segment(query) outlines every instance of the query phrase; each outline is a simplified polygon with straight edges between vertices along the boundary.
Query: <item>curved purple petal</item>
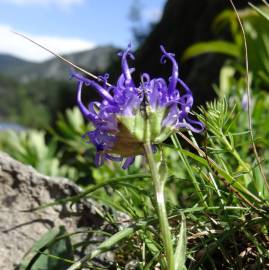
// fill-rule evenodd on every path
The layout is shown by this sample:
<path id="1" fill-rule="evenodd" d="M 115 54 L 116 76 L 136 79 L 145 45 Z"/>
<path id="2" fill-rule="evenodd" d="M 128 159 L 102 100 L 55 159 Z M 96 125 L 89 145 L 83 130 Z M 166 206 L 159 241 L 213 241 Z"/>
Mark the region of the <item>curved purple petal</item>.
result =
<path id="1" fill-rule="evenodd" d="M 123 158 L 121 157 L 119 157 L 113 156 L 109 154 L 105 154 L 105 157 L 106 159 L 118 162 L 121 162 Z"/>
<path id="2" fill-rule="evenodd" d="M 80 110 L 83 115 L 91 121 L 93 122 L 96 121 L 96 115 L 87 109 L 82 102 L 81 97 L 83 84 L 85 83 L 82 82 L 78 82 L 77 100 L 78 105 Z"/>
<path id="3" fill-rule="evenodd" d="M 73 77 L 77 80 L 81 82 L 83 82 L 88 86 L 93 86 L 99 93 L 103 98 L 111 102 L 113 102 L 114 101 L 112 96 L 111 96 L 107 90 L 94 81 L 84 77 L 81 75 L 77 73 L 73 73 Z"/>
<path id="4" fill-rule="evenodd" d="M 129 67 L 128 64 L 127 58 L 130 57 L 133 61 L 134 59 L 134 55 L 130 52 L 131 48 L 131 44 L 129 44 L 126 50 L 121 53 L 121 63 L 122 69 L 125 79 L 125 86 L 134 86 L 134 84 L 131 75 L 132 72 Z"/>
<path id="5" fill-rule="evenodd" d="M 190 119 L 189 117 L 186 117 L 184 122 L 179 122 L 177 126 L 179 128 L 186 128 L 191 130 L 192 132 L 199 133 L 203 132 L 203 131 L 205 127 L 203 123 L 199 121 Z"/>
<path id="6" fill-rule="evenodd" d="M 163 56 L 161 58 L 161 63 L 165 63 L 165 59 L 168 58 L 172 63 L 172 74 L 169 81 L 168 92 L 169 96 L 170 95 L 175 91 L 178 77 L 178 65 L 175 59 L 174 54 L 166 52 L 166 51 L 162 45 L 160 46 L 162 53 L 163 51 Z"/>
<path id="7" fill-rule="evenodd" d="M 122 167 L 123 169 L 127 169 L 128 167 L 134 163 L 135 159 L 135 157 L 128 157 L 125 161 Z"/>

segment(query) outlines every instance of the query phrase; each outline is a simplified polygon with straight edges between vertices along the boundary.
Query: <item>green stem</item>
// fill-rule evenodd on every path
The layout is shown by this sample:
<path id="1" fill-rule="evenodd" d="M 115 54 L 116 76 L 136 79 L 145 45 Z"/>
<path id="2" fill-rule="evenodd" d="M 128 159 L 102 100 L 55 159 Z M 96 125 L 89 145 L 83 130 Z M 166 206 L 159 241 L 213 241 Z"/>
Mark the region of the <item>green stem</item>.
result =
<path id="1" fill-rule="evenodd" d="M 225 136 L 223 134 L 222 138 L 227 147 L 231 154 L 235 157 L 238 162 L 242 167 L 243 168 L 248 172 L 250 171 L 250 167 L 247 163 L 243 161 L 238 153 L 234 147 L 232 147 L 232 146 Z"/>
<path id="2" fill-rule="evenodd" d="M 203 202 L 204 206 L 208 206 L 203 196 L 203 193 L 197 180 L 195 174 L 194 174 L 190 164 L 189 163 L 186 157 L 179 151 L 178 152 L 178 153 L 186 168 L 191 179 L 197 194 L 202 204 Z M 182 148 L 182 147 L 178 138 L 176 134 L 173 134 L 171 137 L 173 143 L 180 151 Z"/>
<path id="3" fill-rule="evenodd" d="M 173 246 L 171 236 L 166 209 L 164 195 L 164 187 L 165 179 L 161 179 L 153 156 L 152 147 L 150 143 L 146 143 L 144 146 L 145 153 L 151 173 L 154 186 L 155 190 L 156 201 L 156 205 L 159 219 L 161 234 L 163 241 L 166 258 L 167 264 L 167 270 L 175 270 L 174 265 L 174 257 Z"/>

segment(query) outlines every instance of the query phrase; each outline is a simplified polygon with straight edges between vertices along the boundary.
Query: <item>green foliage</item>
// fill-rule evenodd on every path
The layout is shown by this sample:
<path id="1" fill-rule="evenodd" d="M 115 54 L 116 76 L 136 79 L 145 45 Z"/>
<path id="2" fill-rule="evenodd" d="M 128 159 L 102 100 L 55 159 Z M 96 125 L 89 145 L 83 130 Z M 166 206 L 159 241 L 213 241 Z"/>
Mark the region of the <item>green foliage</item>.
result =
<path id="1" fill-rule="evenodd" d="M 175 270 L 182 270 L 186 269 L 185 264 L 186 256 L 187 238 L 186 222 L 184 214 L 182 214 L 182 218 L 179 236 L 178 237 L 178 241 L 175 252 Z"/>
<path id="2" fill-rule="evenodd" d="M 67 177 L 73 180 L 77 180 L 81 178 L 90 178 L 91 173 L 90 168 L 93 163 L 93 147 L 82 140 L 81 135 L 91 128 L 87 125 L 86 125 L 78 109 L 74 108 L 75 109 L 68 109 L 64 115 L 60 115 L 57 121 L 55 130 L 51 128 L 50 131 L 52 137 L 45 133 L 45 131 L 32 130 L 16 131 L 7 131 L 0 133 L 0 149 L 8 153 L 16 159 L 26 164 L 32 165 L 35 168 L 42 173 L 53 176 L 62 176 Z"/>
<path id="3" fill-rule="evenodd" d="M 239 12 L 239 14 L 242 20 L 245 32 L 248 49 L 248 58 L 250 69 L 254 74 L 255 82 L 260 83 L 261 81 L 268 86 L 269 82 L 269 49 L 268 45 L 269 39 L 269 24 L 268 22 L 269 6 L 262 6 L 258 8 L 254 6 L 255 10 L 252 8 L 245 9 Z M 222 53 L 237 60 L 232 63 L 236 67 L 238 59 L 242 65 L 245 58 L 243 37 L 242 36 L 235 12 L 226 10 L 216 17 L 213 25 L 215 30 L 219 31 L 227 25 L 228 25 L 232 36 L 232 42 L 221 40 L 197 43 L 191 46 L 184 52 L 183 57 L 184 60 L 206 53 Z"/>
<path id="4" fill-rule="evenodd" d="M 182 57 L 183 61 L 188 59 L 199 55 L 205 53 L 220 53 L 228 55 L 232 57 L 239 57 L 240 55 L 240 51 L 237 45 L 234 44 L 230 42 L 220 40 L 220 41 L 203 42 L 195 44 L 188 48 L 184 53 Z"/>
<path id="5" fill-rule="evenodd" d="M 58 227 L 50 230 L 37 241 L 35 243 L 32 248 L 24 257 L 21 263 L 20 262 L 19 270 L 39 270 L 43 269 L 58 270 L 64 270 L 74 261 L 74 256 L 70 236 L 66 235 L 66 231 L 64 227 Z"/>
<path id="6" fill-rule="evenodd" d="M 202 145 L 207 148 L 205 153 L 201 150 L 192 152 L 181 146 L 183 137 L 173 141 L 176 145 L 162 145 L 163 149 L 156 154 L 157 160 L 161 161 L 163 152 L 168 168 L 168 179 L 166 185 L 166 193 L 169 218 L 175 236 L 173 240 L 177 265 L 177 269 L 189 269 L 231 267 L 235 269 L 240 264 L 245 265 L 255 261 L 260 268 L 265 264 L 269 255 L 266 249 L 266 242 L 260 240 L 268 234 L 265 224 L 268 215 L 266 211 L 268 195 L 258 169 L 249 141 L 249 134 L 247 130 L 247 116 L 241 105 L 243 91 L 241 78 L 235 79 L 232 72 L 226 72 L 227 77 L 223 75 L 221 85 L 226 87 L 226 99 L 210 103 L 205 108 L 201 108 L 202 113 L 198 116 L 207 124 L 207 134 Z M 57 201 L 52 204 L 71 202 L 76 202 L 85 197 L 91 197 L 110 207 L 111 211 L 100 213 L 106 221 L 118 229 L 118 233 L 109 237 L 103 242 L 97 243 L 96 248 L 83 259 L 71 266 L 76 269 L 87 261 L 90 269 L 97 269 L 93 261 L 88 261 L 106 250 L 115 250 L 117 269 L 123 269 L 130 259 L 136 261 L 137 269 L 151 269 L 159 262 L 164 267 L 162 243 L 160 239 L 151 181 L 147 175 L 139 175 L 134 173 L 145 171 L 143 160 L 138 160 L 128 173 L 113 163 L 109 163 L 99 169 L 92 169 L 92 174 L 96 184 L 92 183 L 79 195 Z M 84 148 L 88 145 L 83 143 L 80 134 L 89 129 L 84 123 L 78 111 L 74 109 L 68 111 L 66 115 L 60 117 L 57 123 L 57 132 L 51 131 L 54 136 L 62 146 L 66 156 L 75 155 L 85 159 Z M 262 115 L 268 112 L 268 93 L 254 93 L 252 100 L 253 119 L 259 135 L 260 153 L 263 157 L 269 157 L 268 148 L 268 127 L 266 120 Z M 251 247 L 254 255 L 239 257 L 242 253 L 247 247 Z M 46 256 L 56 262 L 69 256 Z M 198 145 L 196 141 L 190 134 L 186 134 L 194 145 Z M 124 213 L 124 220 L 119 219 L 117 211 Z M 221 264 L 214 259 L 217 255 L 220 259 Z M 84 167 L 84 173 L 89 172 L 89 168 Z M 263 165 L 268 164 L 268 159 L 263 161 Z M 255 232 L 260 241 L 253 236 Z M 225 91 L 218 88 L 219 92 Z M 197 254 L 203 254 L 199 258 Z M 225 254 L 225 260 L 221 254 Z"/>
<path id="7" fill-rule="evenodd" d="M 257 7 L 251 3 L 248 4 L 254 9 L 262 16 L 266 19 L 269 20 L 269 18 L 268 14 L 265 13 L 267 12 L 265 12 L 260 8 Z M 268 3 L 266 2 L 264 3 L 267 4 L 268 7 Z"/>
<path id="8" fill-rule="evenodd" d="M 248 48 L 250 52 L 249 55 L 249 60 L 251 69 L 258 79 L 264 81 L 268 86 L 269 82 L 268 75 L 269 77 L 269 48 L 268 44 L 269 40 L 269 33 L 268 35 L 269 27 L 269 22 L 265 18 L 261 16 L 257 13 L 252 10 L 250 10 L 248 14 L 245 16 L 243 18 L 246 31 L 247 37 Z M 269 14 L 269 7 L 263 9 L 265 13 Z"/>
<path id="9" fill-rule="evenodd" d="M 169 219 L 173 234 L 173 244 L 176 260 L 176 269 L 212 269 L 229 268 L 236 269 L 240 265 L 255 264 L 262 269 L 268 262 L 269 258 L 267 243 L 268 231 L 265 224 L 268 220 L 268 190 L 258 168 L 256 159 L 250 142 L 247 118 L 247 113 L 242 106 L 242 98 L 245 93 L 244 78 L 234 76 L 236 69 L 231 65 L 224 65 L 220 75 L 220 86 L 215 88 L 221 98 L 202 107 L 198 117 L 206 124 L 207 130 L 199 144 L 191 133 L 171 137 L 173 144 L 163 144 L 155 156 L 158 165 L 165 160 L 169 171 L 164 170 L 164 174 L 168 176 L 165 189 Z M 75 203 L 84 198 L 91 197 L 109 207 L 110 211 L 99 212 L 101 216 L 116 229 L 117 233 L 109 236 L 97 243 L 95 248 L 80 261 L 74 264 L 68 269 L 78 269 L 87 262 L 89 269 L 97 269 L 92 258 L 108 250 L 113 250 L 116 257 L 115 268 L 123 270 L 130 261 L 134 261 L 139 269 L 152 269 L 158 263 L 165 269 L 162 240 L 159 235 L 158 217 L 156 212 L 153 188 L 148 176 L 143 158 L 139 160 L 127 171 L 122 170 L 118 164 L 108 162 L 101 168 L 89 168 L 88 164 L 93 161 L 92 148 L 81 139 L 81 134 L 90 129 L 84 122 L 78 110 L 74 109 L 59 117 L 55 129 L 49 131 L 60 145 L 64 164 L 80 166 L 79 175 L 92 175 L 93 179 L 80 195 L 61 199 L 43 207 L 69 202 Z M 267 93 L 254 89 L 251 101 L 251 109 L 255 131 L 256 141 L 267 178 L 269 175 L 269 127 L 266 118 L 269 112 L 269 97 Z M 244 255 L 248 247 L 252 249 L 252 254 Z M 119 218 L 119 211 L 124 218 Z M 76 244 L 71 242 L 76 249 Z"/>
<path id="10" fill-rule="evenodd" d="M 169 169 L 165 192 L 168 200 L 168 211 L 170 219 L 170 223 L 173 228 L 174 240 L 175 256 L 180 259 L 176 261 L 178 269 L 199 269 L 199 267 L 230 267 L 235 268 L 240 264 L 248 264 L 255 260 L 260 267 L 264 265 L 269 255 L 266 249 L 266 242 L 257 240 L 253 235 L 254 226 L 258 237 L 266 237 L 268 233 L 264 225 L 269 215 L 266 211 L 268 196 L 268 192 L 258 169 L 256 161 L 249 142 L 249 135 L 247 121 L 247 114 L 241 104 L 244 89 L 241 78 L 236 79 L 230 66 L 224 66 L 222 71 L 220 87 L 215 91 L 219 93 L 225 93 L 226 98 L 207 104 L 198 116 L 208 126 L 202 145 L 207 151 L 192 151 L 193 146 L 189 144 L 190 149 L 182 148 L 182 138 L 173 141 L 175 145 L 163 145 L 161 150 L 155 156 L 161 162 L 163 153 Z M 96 250 L 94 250 L 78 263 L 73 265 L 73 269 L 103 252 L 113 249 L 117 258 L 125 258 L 117 260 L 117 269 L 123 269 L 130 259 L 135 260 L 140 269 L 150 269 L 159 262 L 163 267 L 162 255 L 163 251 L 158 229 L 152 185 L 147 175 L 139 175 L 134 173 L 146 171 L 142 158 L 130 169 L 129 174 L 114 163 L 108 163 L 100 168 L 92 169 L 92 174 L 96 184 L 92 183 L 79 195 L 61 200 L 56 203 L 76 202 L 85 197 L 92 197 L 109 207 L 113 211 L 100 213 L 104 219 L 118 229 L 119 233 L 98 244 Z M 67 152 L 85 148 L 79 135 L 77 134 L 90 128 L 84 126 L 76 109 L 59 118 L 58 133 L 54 134 L 63 145 Z M 268 127 L 265 116 L 268 114 L 269 102 L 268 94 L 261 92 L 254 92 L 252 98 L 252 114 L 260 150 L 259 154 L 265 157 L 269 157 L 268 144 Z M 254 255 L 241 258 L 239 255 L 249 246 L 253 249 Z M 230 263 L 221 257 L 222 266 L 214 260 L 215 256 L 220 256 L 219 251 Z M 122 221 L 117 218 L 117 211 L 124 213 L 126 218 Z M 190 134 L 186 134 L 194 146 L 197 145 L 195 138 Z M 268 158 L 263 161 L 263 165 L 268 168 Z M 126 221 L 126 229 L 120 232 Z M 203 256 L 197 259 L 197 255 L 202 252 Z M 186 251 L 186 238 L 188 242 Z M 269 175 L 268 169 L 265 175 Z M 94 270 L 94 261 L 92 266 Z"/>
<path id="11" fill-rule="evenodd" d="M 1 97 L 0 104 L 0 121 L 5 122 L 16 122 L 28 128 L 45 128 L 50 125 L 53 125 L 53 121 L 56 119 L 56 116 L 59 111 L 64 111 L 66 108 L 74 105 L 74 87 L 73 83 L 62 81 L 44 79 L 36 80 L 25 83 L 18 82 L 11 78 L 0 75 L 0 91 Z"/>
<path id="12" fill-rule="evenodd" d="M 93 146 L 86 141 L 86 139 L 82 139 L 82 135 L 83 135 L 88 131 L 92 130 L 92 126 L 86 123 L 78 108 L 74 107 L 76 108 L 71 109 L 67 109 L 64 115 L 62 114 L 59 115 L 54 129 L 50 127 L 49 132 L 52 136 L 59 144 L 59 148 L 61 149 L 62 157 L 61 159 L 64 164 L 69 166 L 75 168 L 77 173 L 76 177 L 71 179 L 78 180 L 80 184 L 85 185 L 89 184 L 92 180 L 92 169 L 93 171 L 95 166 L 93 163 L 95 150 Z"/>
<path id="13" fill-rule="evenodd" d="M 246 93 L 243 59 L 243 42 L 235 15 L 229 11 L 225 11 L 216 18 L 214 26 L 217 31 L 228 24 L 233 37 L 233 43 L 221 42 L 195 45 L 186 53 L 187 57 L 210 51 L 226 53 L 234 58 L 226 62 L 221 70 L 219 85 L 214 87 L 219 98 L 201 107 L 197 116 L 206 126 L 206 131 L 202 136 L 196 137 L 190 132 L 174 134 L 168 142 L 159 146 L 158 152 L 154 156 L 154 161 L 165 186 L 166 205 L 172 234 L 172 244 L 175 258 L 175 269 L 244 269 L 250 267 L 254 269 L 267 269 L 269 265 L 268 241 L 269 199 L 269 125 L 267 120 L 269 113 L 269 95 L 263 89 L 268 83 L 268 22 L 251 8 L 240 12 L 248 39 L 251 76 L 250 116 L 253 123 L 254 140 L 265 176 L 262 175 L 250 136 L 248 113 L 241 102 Z M 46 141 L 44 133 L 30 131 L 19 134 L 13 133 L 0 140 L 1 146 L 19 159 L 45 171 L 57 164 L 57 174 L 67 174 L 72 169 L 76 170 L 73 177 L 85 186 L 83 191 L 76 196 L 60 199 L 42 207 L 70 202 L 74 203 L 84 198 L 93 198 L 106 206 L 109 211 L 98 212 L 114 230 L 114 234 L 103 232 L 106 236 L 96 243 L 95 248 L 83 258 L 70 266 L 68 270 L 73 270 L 81 268 L 98 269 L 93 258 L 111 249 L 115 255 L 114 269 L 129 269 L 131 263 L 135 264 L 134 269 L 145 270 L 157 268 L 166 269 L 164 241 L 160 234 L 154 188 L 147 171 L 146 160 L 142 157 L 127 171 L 123 171 L 118 163 L 108 162 L 101 168 L 93 168 L 94 148 L 81 139 L 81 135 L 93 128 L 85 124 L 77 108 L 59 116 L 54 129 L 49 129 L 51 138 Z M 56 233 L 50 234 L 33 249 L 40 251 L 26 258 L 22 265 L 29 267 L 33 262 L 48 270 L 47 260 L 53 257 L 36 256 L 57 240 Z M 72 261 L 72 254 L 54 253 L 55 263 L 59 261 L 59 257 Z M 67 243 L 75 249 L 79 246 L 67 237 Z M 63 166 L 69 170 L 62 173 Z M 65 250 L 65 244 L 58 249 Z"/>
<path id="14" fill-rule="evenodd" d="M 12 131 L 8 131 L 0 133 L 0 144 L 1 150 L 6 152 L 16 159 L 26 164 L 32 165 L 35 168 L 40 172 L 44 174 L 54 176 L 64 176 L 72 178 L 76 177 L 76 169 L 65 165 L 61 165 L 60 162 L 61 153 L 57 153 L 57 145 L 54 139 L 46 143 L 44 131 L 29 130 L 20 132 Z"/>

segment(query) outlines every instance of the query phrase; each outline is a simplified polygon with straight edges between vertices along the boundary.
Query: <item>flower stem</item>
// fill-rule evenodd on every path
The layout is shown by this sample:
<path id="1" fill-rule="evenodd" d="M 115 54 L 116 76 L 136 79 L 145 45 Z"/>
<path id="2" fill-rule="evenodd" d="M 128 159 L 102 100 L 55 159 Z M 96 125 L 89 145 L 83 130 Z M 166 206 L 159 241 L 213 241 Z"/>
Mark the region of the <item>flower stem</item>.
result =
<path id="1" fill-rule="evenodd" d="M 231 154 L 233 155 L 238 162 L 246 172 L 249 172 L 251 168 L 246 162 L 242 160 L 240 156 L 236 150 L 227 139 L 226 136 L 223 135 L 222 138 L 223 141 L 226 145 Z"/>
<path id="2" fill-rule="evenodd" d="M 166 209 L 164 195 L 164 189 L 165 179 L 161 179 L 160 175 L 158 171 L 156 162 L 155 162 L 151 144 L 147 142 L 144 146 L 145 153 L 151 173 L 155 191 L 156 200 L 156 204 L 161 232 L 161 236 L 163 240 L 164 248 L 167 264 L 167 270 L 175 270 L 174 265 L 174 258 L 173 245 L 172 241 L 171 236 Z"/>

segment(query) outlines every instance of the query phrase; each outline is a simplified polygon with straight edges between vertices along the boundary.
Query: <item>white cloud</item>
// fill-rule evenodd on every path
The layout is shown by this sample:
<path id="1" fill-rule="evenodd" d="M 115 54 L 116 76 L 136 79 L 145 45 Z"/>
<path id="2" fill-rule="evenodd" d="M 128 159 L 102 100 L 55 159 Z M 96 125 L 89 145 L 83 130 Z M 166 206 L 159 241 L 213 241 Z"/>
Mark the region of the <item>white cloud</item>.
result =
<path id="1" fill-rule="evenodd" d="M 147 21 L 152 22 L 154 23 L 159 21 L 161 18 L 163 12 L 162 8 L 154 7 L 153 8 L 149 8 L 145 10 L 144 9 L 143 16 Z"/>
<path id="2" fill-rule="evenodd" d="M 13 4 L 22 6 L 29 5 L 37 5 L 50 6 L 54 5 L 55 6 L 59 6 L 65 8 L 67 8 L 73 5 L 81 4 L 86 0 L 0 0 L 0 4 L 1 2 L 5 2 L 9 4 Z"/>
<path id="3" fill-rule="evenodd" d="M 10 54 L 27 60 L 39 62 L 46 60 L 52 57 L 52 55 L 44 50 L 40 48 L 36 45 L 11 32 L 13 30 L 10 26 L 4 25 L 0 25 L 0 34 L 1 38 L 0 47 L 0 54 Z M 96 45 L 92 42 L 76 38 L 63 37 L 53 36 L 31 35 L 26 33 L 26 35 L 35 41 L 57 53 L 63 54 L 67 53 L 76 52 L 93 48 Z"/>

